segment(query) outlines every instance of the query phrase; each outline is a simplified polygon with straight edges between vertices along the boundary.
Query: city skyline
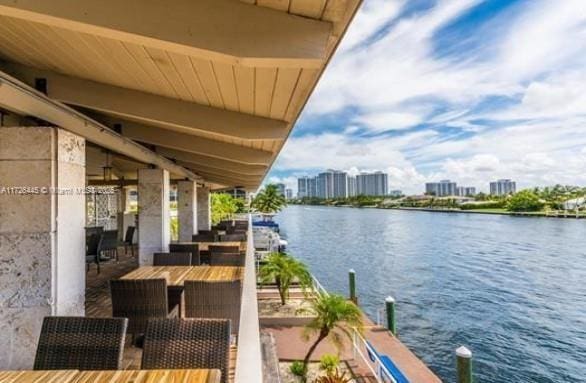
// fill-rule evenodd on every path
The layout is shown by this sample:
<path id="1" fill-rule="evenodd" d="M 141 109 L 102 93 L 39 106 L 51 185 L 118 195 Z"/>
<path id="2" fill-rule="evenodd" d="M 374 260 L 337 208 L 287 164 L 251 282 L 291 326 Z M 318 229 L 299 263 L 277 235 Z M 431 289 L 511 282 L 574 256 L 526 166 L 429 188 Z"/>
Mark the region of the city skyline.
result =
<path id="1" fill-rule="evenodd" d="M 378 169 L 389 173 L 389 184 L 409 194 L 419 193 L 423 184 L 443 179 L 456 179 L 463 185 L 481 185 L 480 191 L 488 192 L 488 183 L 501 178 L 517 179 L 519 189 L 557 184 L 586 185 L 586 138 L 580 132 L 586 122 L 586 91 L 582 85 L 586 77 L 586 60 L 581 53 L 586 47 L 586 40 L 573 38 L 586 31 L 583 2 L 576 0 L 554 2 L 542 0 L 529 1 L 480 1 L 472 0 L 430 1 L 368 0 L 364 5 L 310 101 L 266 180 L 290 184 L 299 176 L 312 173 L 321 168 L 372 170 Z"/>

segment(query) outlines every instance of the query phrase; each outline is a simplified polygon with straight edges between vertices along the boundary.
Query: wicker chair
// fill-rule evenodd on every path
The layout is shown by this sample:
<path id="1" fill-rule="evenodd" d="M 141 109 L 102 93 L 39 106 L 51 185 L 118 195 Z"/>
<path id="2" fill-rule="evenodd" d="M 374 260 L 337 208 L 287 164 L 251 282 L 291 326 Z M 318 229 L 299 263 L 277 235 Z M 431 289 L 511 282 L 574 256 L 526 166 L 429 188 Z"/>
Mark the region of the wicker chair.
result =
<path id="1" fill-rule="evenodd" d="M 232 332 L 237 335 L 239 328 L 242 288 L 241 280 L 236 280 L 232 281 L 185 281 L 184 287 L 185 301 L 185 316 L 189 318 L 205 318 L 230 319 L 232 326 Z"/>
<path id="2" fill-rule="evenodd" d="M 118 243 L 119 245 L 118 236 L 118 230 L 107 230 L 103 232 L 103 233 L 100 245 L 99 252 L 100 257 L 105 257 L 104 260 L 107 260 L 115 258 L 117 262 L 119 258 L 118 253 Z"/>
<path id="3" fill-rule="evenodd" d="M 169 305 L 167 281 L 164 279 L 125 280 L 121 279 L 110 281 L 113 315 L 115 317 L 125 317 L 129 319 L 128 328 L 128 332 L 134 336 L 144 334 L 146 330 L 148 320 L 154 318 L 166 318 L 177 317 L 179 313 L 179 309 L 175 302 Z"/>
<path id="4" fill-rule="evenodd" d="M 91 263 L 95 263 L 97 265 L 97 269 L 98 275 L 100 272 L 100 263 L 99 250 L 102 237 L 102 234 L 96 230 L 92 230 L 91 233 L 86 235 L 86 272 L 89 272 Z"/>
<path id="5" fill-rule="evenodd" d="M 128 226 L 127 229 L 123 243 L 125 252 L 125 255 L 128 251 L 128 247 L 130 247 L 132 257 L 134 257 L 134 245 L 133 241 L 136 228 L 135 226 Z"/>
<path id="6" fill-rule="evenodd" d="M 239 252 L 239 246 L 232 246 L 214 245 L 210 245 L 207 252 L 206 253 L 202 253 L 202 262 L 206 261 L 204 262 L 211 265 L 211 261 L 212 253 L 235 253 Z"/>
<path id="7" fill-rule="evenodd" d="M 98 318 L 76 317 L 44 317 L 34 364 L 34 370 L 116 370 L 121 368 L 126 330 L 129 320 L 125 318 Z"/>
<path id="8" fill-rule="evenodd" d="M 214 234 L 198 234 L 192 236 L 192 241 L 195 242 L 215 242 L 218 240 L 218 236 Z"/>
<path id="9" fill-rule="evenodd" d="M 173 243 L 169 245 L 169 251 L 173 253 L 191 253 L 191 265 L 196 266 L 201 265 L 201 260 L 199 248 L 198 244 L 181 244 Z"/>
<path id="10" fill-rule="evenodd" d="M 247 240 L 246 235 L 247 234 L 225 234 L 227 235 L 220 236 L 220 241 L 223 242 L 230 242 L 237 241 L 242 242 Z"/>
<path id="11" fill-rule="evenodd" d="M 144 343 L 141 366 L 142 369 L 219 369 L 221 373 L 221 383 L 227 383 L 228 379 L 230 340 L 230 321 L 225 319 L 154 319 L 149 321 Z"/>
<path id="12" fill-rule="evenodd" d="M 191 266 L 192 258 L 192 254 L 188 252 L 171 252 L 169 253 L 154 253 L 153 266 Z"/>
<path id="13" fill-rule="evenodd" d="M 234 253 L 218 252 L 212 252 L 210 255 L 210 266 L 233 266 L 244 267 L 245 263 L 245 256 L 239 252 Z"/>

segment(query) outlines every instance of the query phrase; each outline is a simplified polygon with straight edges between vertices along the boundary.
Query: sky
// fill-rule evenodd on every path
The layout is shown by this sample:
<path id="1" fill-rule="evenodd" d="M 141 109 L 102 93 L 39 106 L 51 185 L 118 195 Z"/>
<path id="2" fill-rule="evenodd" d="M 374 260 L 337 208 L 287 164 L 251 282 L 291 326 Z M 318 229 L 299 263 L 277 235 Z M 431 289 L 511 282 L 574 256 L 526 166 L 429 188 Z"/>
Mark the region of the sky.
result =
<path id="1" fill-rule="evenodd" d="M 513 178 L 519 188 L 557 184 L 586 185 L 586 0 L 365 0 L 269 174 L 266 182 L 283 182 L 296 192 L 296 176 L 314 175 L 328 167 L 351 172 L 382 170 L 389 174 L 389 189 L 399 189 L 408 194 L 423 193 L 425 183 L 449 178 L 463 186 L 474 186 L 481 191 L 488 191 L 488 182 L 501 178 Z"/>

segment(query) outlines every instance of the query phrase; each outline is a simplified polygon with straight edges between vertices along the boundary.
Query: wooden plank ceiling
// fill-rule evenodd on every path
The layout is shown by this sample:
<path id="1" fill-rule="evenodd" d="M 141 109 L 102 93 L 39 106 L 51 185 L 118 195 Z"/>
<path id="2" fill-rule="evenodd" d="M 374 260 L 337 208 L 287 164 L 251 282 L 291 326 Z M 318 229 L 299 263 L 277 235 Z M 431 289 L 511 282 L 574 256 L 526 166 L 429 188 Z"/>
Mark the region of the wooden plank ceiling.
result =
<path id="1" fill-rule="evenodd" d="M 39 77 L 47 80 L 47 95 L 82 111 L 92 118 L 137 141 L 142 142 L 200 175 L 208 182 L 221 186 L 243 186 L 253 190 L 260 184 L 281 149 L 297 118 L 359 5 L 361 0 L 181 0 L 163 4 L 153 1 L 78 0 L 22 1 L 0 0 L 0 69 L 32 86 Z"/>

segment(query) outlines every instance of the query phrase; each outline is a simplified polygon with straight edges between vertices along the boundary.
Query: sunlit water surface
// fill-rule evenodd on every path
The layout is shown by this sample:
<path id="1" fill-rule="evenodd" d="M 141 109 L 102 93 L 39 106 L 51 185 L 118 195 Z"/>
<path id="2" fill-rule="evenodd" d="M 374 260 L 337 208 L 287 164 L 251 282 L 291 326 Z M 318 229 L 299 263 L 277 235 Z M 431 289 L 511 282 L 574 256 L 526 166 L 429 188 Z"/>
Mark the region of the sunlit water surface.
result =
<path id="1" fill-rule="evenodd" d="M 348 269 L 356 269 L 359 302 L 372 319 L 383 305 L 385 296 L 391 295 L 397 299 L 398 332 L 400 338 L 446 382 L 455 382 L 454 350 L 462 344 L 473 350 L 476 382 L 586 382 L 586 220 L 527 218 L 473 214 L 457 214 L 326 207 L 290 206 L 277 216 L 283 236 L 289 241 L 289 251 L 309 265 L 312 271 L 328 290 L 348 294 Z"/>

